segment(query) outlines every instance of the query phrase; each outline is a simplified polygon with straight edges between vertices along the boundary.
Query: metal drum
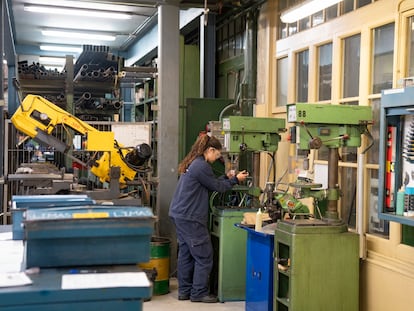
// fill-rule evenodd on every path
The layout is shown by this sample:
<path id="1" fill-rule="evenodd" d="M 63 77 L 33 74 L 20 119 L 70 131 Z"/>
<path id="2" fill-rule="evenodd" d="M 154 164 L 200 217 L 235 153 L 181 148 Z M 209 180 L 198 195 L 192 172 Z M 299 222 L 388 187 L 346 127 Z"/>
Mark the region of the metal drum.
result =
<path id="1" fill-rule="evenodd" d="M 170 242 L 168 238 L 158 237 L 152 237 L 150 244 L 150 261 L 146 263 L 140 263 L 139 266 L 146 272 L 154 275 L 152 279 L 153 283 L 153 295 L 161 295 L 169 293 L 169 276 Z"/>

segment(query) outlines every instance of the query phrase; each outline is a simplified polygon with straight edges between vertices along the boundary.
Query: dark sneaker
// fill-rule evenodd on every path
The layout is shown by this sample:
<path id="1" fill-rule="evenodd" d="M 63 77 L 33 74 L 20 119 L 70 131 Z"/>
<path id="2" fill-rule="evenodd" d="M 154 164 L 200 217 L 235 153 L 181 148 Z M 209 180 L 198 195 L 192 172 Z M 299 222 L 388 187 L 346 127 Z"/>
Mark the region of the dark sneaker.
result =
<path id="1" fill-rule="evenodd" d="M 190 296 L 185 294 L 180 295 L 178 296 L 178 300 L 189 300 L 190 298 Z"/>
<path id="2" fill-rule="evenodd" d="M 194 302 L 212 303 L 214 303 L 218 302 L 217 296 L 211 296 L 211 295 L 209 296 L 197 297 L 195 298 L 191 297 L 191 301 Z"/>

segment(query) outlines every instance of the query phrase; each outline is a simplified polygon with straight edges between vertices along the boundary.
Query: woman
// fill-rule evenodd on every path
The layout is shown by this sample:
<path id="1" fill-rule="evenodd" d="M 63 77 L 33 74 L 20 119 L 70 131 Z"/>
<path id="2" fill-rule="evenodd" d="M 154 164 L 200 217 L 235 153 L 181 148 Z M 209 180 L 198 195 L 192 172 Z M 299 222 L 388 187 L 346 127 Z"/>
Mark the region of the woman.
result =
<path id="1" fill-rule="evenodd" d="M 176 231 L 178 242 L 178 262 L 177 260 L 179 300 L 190 300 L 196 302 L 212 303 L 217 302 L 217 297 L 209 295 L 208 282 L 213 263 L 213 252 L 208 225 L 209 199 L 209 191 L 225 192 L 231 189 L 233 185 L 243 182 L 249 174 L 245 171 L 240 172 L 235 176 L 234 171 L 230 171 L 225 178 L 218 178 L 214 175 L 211 164 L 221 157 L 222 146 L 219 140 L 213 136 L 201 135 L 196 141 L 189 152 L 179 165 L 178 169 L 180 176 L 170 207 L 169 214 L 176 227 Z"/>

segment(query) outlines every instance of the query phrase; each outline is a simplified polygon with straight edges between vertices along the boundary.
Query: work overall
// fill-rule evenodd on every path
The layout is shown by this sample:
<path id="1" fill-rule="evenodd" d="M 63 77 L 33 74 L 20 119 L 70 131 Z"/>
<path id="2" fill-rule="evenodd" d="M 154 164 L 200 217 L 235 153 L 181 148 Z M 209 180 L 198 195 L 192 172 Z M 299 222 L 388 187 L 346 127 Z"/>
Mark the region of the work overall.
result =
<path id="1" fill-rule="evenodd" d="M 213 251 L 209 231 L 206 225 L 199 222 L 177 218 L 171 218 L 175 224 L 178 242 L 178 261 L 177 272 L 179 287 L 179 295 L 187 295 L 193 298 L 197 298 L 209 295 L 208 283 L 213 264 Z"/>

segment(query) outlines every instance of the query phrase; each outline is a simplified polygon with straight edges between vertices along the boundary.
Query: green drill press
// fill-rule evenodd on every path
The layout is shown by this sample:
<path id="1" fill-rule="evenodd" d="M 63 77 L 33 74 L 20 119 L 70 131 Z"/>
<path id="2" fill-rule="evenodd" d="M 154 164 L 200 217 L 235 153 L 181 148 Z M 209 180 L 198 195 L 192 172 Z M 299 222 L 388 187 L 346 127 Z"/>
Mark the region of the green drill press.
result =
<path id="1" fill-rule="evenodd" d="M 359 310 L 359 242 L 357 234 L 349 232 L 346 224 L 339 219 L 337 206 L 340 195 L 340 190 L 338 184 L 338 149 L 342 147 L 359 147 L 361 143 L 361 134 L 368 133 L 367 126 L 372 120 L 372 112 L 370 107 L 339 105 L 296 103 L 287 106 L 287 112 L 288 122 L 296 124 L 291 129 L 291 142 L 296 144 L 298 149 L 303 150 L 319 149 L 323 144 L 329 149 L 328 168 L 328 189 L 318 189 L 321 185 L 309 183 L 297 182 L 289 185 L 299 189 L 298 193 L 302 197 L 309 197 L 328 200 L 327 212 L 321 219 L 287 219 L 279 222 L 275 234 L 275 271 L 274 311 L 329 311 L 333 310 L 354 311 Z"/>
<path id="2" fill-rule="evenodd" d="M 246 251 L 247 231 L 238 229 L 234 224 L 242 222 L 245 212 L 257 212 L 257 206 L 252 201 L 236 202 L 236 205 L 227 203 L 231 200 L 216 200 L 226 204 L 216 204 L 214 197 L 225 197 L 213 192 L 210 202 L 211 213 L 210 228 L 214 253 L 214 262 L 211 280 L 211 288 L 221 302 L 239 300 L 245 300 L 246 278 Z M 222 154 L 229 163 L 225 169 L 239 169 L 238 157 L 245 153 L 253 153 L 251 174 L 253 177 L 251 185 L 234 187 L 233 191 L 239 192 L 242 199 L 260 195 L 260 189 L 255 193 L 258 188 L 258 176 L 260 168 L 260 152 L 275 152 L 281 139 L 280 133 L 285 132 L 285 119 L 269 118 L 261 118 L 245 116 L 230 116 L 223 119 L 221 125 L 211 124 L 212 134 L 222 140 L 223 147 Z"/>

